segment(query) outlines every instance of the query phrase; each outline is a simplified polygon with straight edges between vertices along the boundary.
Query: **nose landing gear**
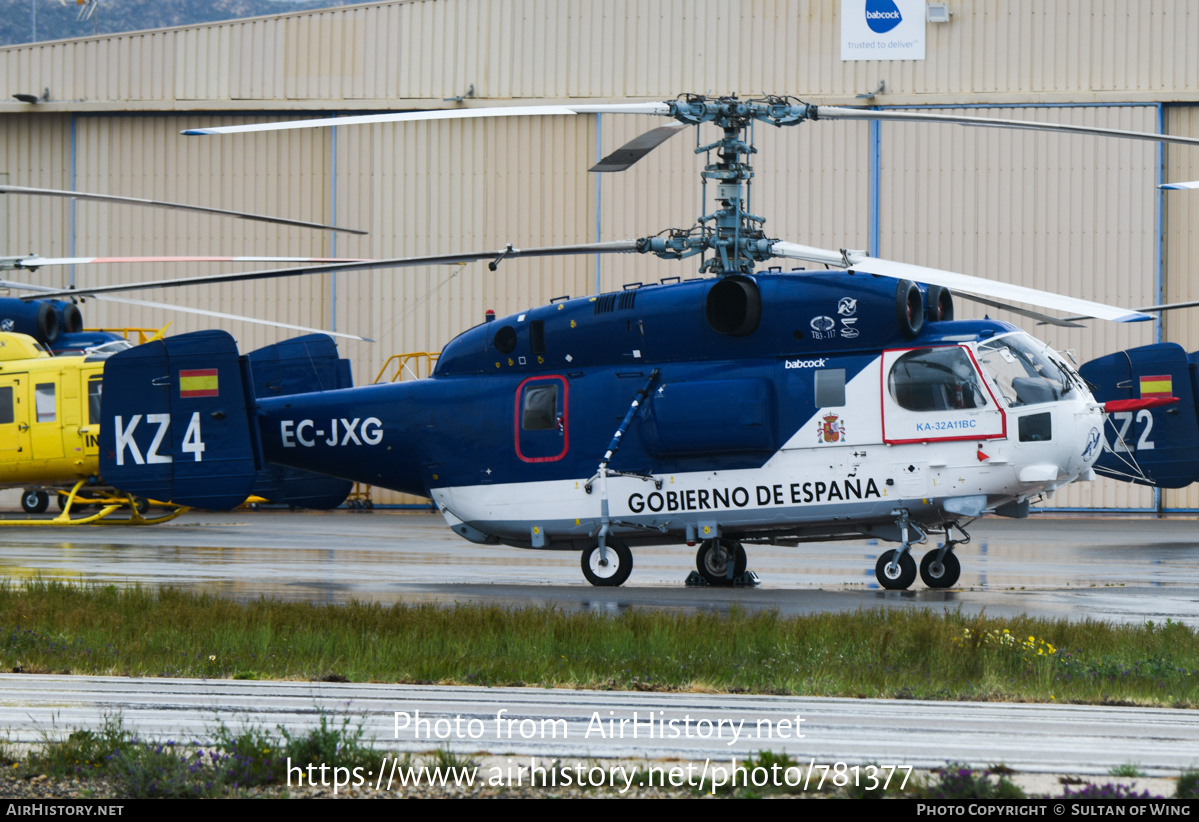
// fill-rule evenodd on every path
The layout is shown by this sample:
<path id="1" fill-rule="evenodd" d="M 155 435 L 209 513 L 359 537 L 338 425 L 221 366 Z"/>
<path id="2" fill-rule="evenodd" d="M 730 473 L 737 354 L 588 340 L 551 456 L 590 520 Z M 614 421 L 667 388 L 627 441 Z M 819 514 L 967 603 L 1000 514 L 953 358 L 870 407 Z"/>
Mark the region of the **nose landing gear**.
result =
<path id="1" fill-rule="evenodd" d="M 623 541 L 608 537 L 605 541 L 605 546 L 601 547 L 597 541 L 582 552 L 581 565 L 584 576 L 593 586 L 604 587 L 618 587 L 627 580 L 632 570 L 633 558 L 629 546 Z"/>

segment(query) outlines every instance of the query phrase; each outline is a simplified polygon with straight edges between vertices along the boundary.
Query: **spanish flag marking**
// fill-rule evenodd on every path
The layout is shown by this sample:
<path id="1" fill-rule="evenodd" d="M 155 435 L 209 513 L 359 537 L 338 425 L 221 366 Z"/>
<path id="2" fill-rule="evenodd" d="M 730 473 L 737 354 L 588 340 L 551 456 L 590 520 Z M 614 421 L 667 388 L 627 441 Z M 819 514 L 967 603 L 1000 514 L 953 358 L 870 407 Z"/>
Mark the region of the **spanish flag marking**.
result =
<path id="1" fill-rule="evenodd" d="M 1141 398 L 1168 398 L 1173 396 L 1172 387 L 1172 377 L 1169 375 L 1161 375 L 1149 376 L 1140 376 L 1140 394 Z"/>
<path id="2" fill-rule="evenodd" d="M 214 397 L 219 396 L 218 378 L 218 369 L 200 369 L 198 370 L 183 370 L 179 371 L 180 398 L 191 398 Z"/>

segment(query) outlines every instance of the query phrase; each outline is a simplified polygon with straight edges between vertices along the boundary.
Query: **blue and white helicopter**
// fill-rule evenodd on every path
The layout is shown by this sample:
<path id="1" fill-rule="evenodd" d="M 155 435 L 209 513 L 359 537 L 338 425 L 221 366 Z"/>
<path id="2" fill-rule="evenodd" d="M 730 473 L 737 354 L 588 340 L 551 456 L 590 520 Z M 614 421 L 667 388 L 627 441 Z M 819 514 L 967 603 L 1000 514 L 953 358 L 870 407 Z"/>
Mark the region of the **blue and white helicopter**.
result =
<path id="1" fill-rule="evenodd" d="M 491 268 L 517 257 L 604 253 L 652 253 L 675 260 L 703 254 L 702 278 L 558 302 L 473 327 L 446 344 L 431 378 L 406 383 L 341 389 L 294 357 L 288 360 L 289 389 L 274 396 L 254 396 L 255 368 L 223 331 L 198 332 L 139 346 L 107 360 L 102 413 L 101 454 L 104 479 L 129 493 L 217 510 L 243 501 L 262 465 L 282 465 L 430 497 L 455 533 L 472 542 L 580 551 L 583 574 L 594 585 L 617 586 L 629 578 L 637 545 L 686 543 L 697 547 L 697 572 L 712 585 L 748 581 L 745 544 L 876 537 L 899 544 L 879 557 L 875 571 L 883 588 L 906 589 L 918 574 L 929 588 L 953 587 L 961 572 L 954 548 L 969 538 L 964 526 L 985 514 L 1025 517 L 1032 501 L 1072 481 L 1091 479 L 1103 445 L 1104 409 L 1075 369 L 1048 347 L 1011 324 L 988 320 L 954 321 L 951 292 L 1007 309 L 1013 301 L 1121 322 L 1148 319 L 1146 314 L 938 270 L 767 238 L 761 218 L 745 211 L 751 172 L 748 126 L 756 120 L 781 127 L 825 119 L 894 119 L 1051 130 L 1199 144 L 1190 138 L 924 113 L 870 111 L 810 105 L 780 96 L 756 100 L 686 96 L 671 102 L 419 112 L 200 130 L 207 133 L 472 116 L 530 116 L 622 112 L 670 116 L 676 122 L 643 135 L 606 158 L 594 170 L 621 170 L 684 127 L 711 122 L 725 135 L 708 147 L 704 178 L 716 187 L 716 207 L 693 227 L 631 241 L 414 257 L 77 289 L 80 294 L 357 269 L 489 261 Z M 834 266 L 828 271 L 754 271 L 776 257 Z M 932 532 L 945 538 L 917 563 L 911 551 Z"/>

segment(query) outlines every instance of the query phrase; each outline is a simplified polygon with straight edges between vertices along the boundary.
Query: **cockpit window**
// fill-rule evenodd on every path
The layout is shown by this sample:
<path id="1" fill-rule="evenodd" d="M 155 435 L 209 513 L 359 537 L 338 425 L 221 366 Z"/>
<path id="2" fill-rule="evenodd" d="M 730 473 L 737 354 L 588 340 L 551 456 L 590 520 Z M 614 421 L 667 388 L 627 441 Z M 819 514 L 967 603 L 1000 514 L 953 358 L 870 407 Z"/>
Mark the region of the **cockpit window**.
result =
<path id="1" fill-rule="evenodd" d="M 99 425 L 101 415 L 102 383 L 102 376 L 93 376 L 89 378 L 87 386 L 88 396 L 88 425 Z"/>
<path id="2" fill-rule="evenodd" d="M 931 411 L 984 408 L 988 402 L 970 358 L 964 349 L 955 346 L 951 347 L 917 349 L 900 356 L 892 366 L 889 378 L 889 390 L 892 397 L 902 408 L 913 411 Z"/>
<path id="3" fill-rule="evenodd" d="M 1051 350 L 1021 332 L 990 340 L 978 346 L 978 355 L 981 364 L 1011 408 L 1055 401 L 1069 395 L 1077 386 L 1067 367 L 1055 360 Z"/>

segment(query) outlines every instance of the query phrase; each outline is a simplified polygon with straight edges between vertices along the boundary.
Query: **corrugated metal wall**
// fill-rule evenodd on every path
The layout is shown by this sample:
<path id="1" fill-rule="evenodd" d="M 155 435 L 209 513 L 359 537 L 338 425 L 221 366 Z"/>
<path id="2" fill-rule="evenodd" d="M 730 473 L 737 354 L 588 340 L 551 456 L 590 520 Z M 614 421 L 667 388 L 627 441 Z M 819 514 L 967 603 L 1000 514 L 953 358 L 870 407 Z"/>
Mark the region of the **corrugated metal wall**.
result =
<path id="1" fill-rule="evenodd" d="M 1188 56 L 1199 35 L 1199 9 L 1186 0 L 1076 3 L 1024 0 L 951 3 L 952 23 L 929 26 L 926 61 L 841 62 L 839 4 L 828 0 L 704 0 L 569 2 L 546 0 L 406 0 L 197 27 L 0 49 L 0 78 L 9 90 L 50 91 L 49 103 L 0 102 L 0 171 L 14 184 L 90 190 L 258 211 L 369 229 L 368 238 L 86 203 L 56 201 L 8 197 L 6 254 L 253 254 L 387 256 L 637 237 L 692 224 L 703 205 L 692 133 L 679 136 L 628 172 L 599 179 L 585 171 L 595 159 L 648 127 L 642 118 L 618 116 L 392 125 L 216 138 L 180 138 L 182 127 L 237 122 L 274 111 L 285 117 L 323 111 L 439 107 L 474 88 L 462 106 L 511 100 L 668 98 L 685 91 L 785 92 L 817 102 L 847 103 L 886 82 L 874 105 L 1000 106 L 976 113 L 1154 131 L 1164 101 L 1166 131 L 1198 135 L 1199 64 Z M 876 148 L 867 124 L 823 122 L 788 129 L 758 128 L 753 211 L 766 216 L 770 235 L 817 246 L 867 248 L 876 237 L 882 255 L 1124 304 L 1153 304 L 1160 234 L 1167 300 L 1189 299 L 1190 204 L 1185 193 L 1170 194 L 1158 228 L 1158 151 L 1153 145 L 994 130 L 885 124 Z M 190 305 L 365 334 L 378 344 L 343 343 L 360 380 L 373 378 L 388 354 L 437 349 L 492 308 L 502 315 L 558 296 L 591 293 L 598 265 L 592 258 L 505 262 L 495 274 L 481 263 L 189 290 Z M 1154 339 L 1151 326 L 1058 332 L 1016 321 L 1082 359 Z M 622 255 L 600 262 L 602 291 L 670 276 L 695 276 L 695 265 Z M 1059 494 L 1056 503 L 1089 507 L 1146 507 L 1151 493 L 1112 482 Z M 91 302 L 88 325 L 162 325 L 164 311 Z M 172 330 L 226 326 L 248 350 L 291 334 L 222 320 L 178 317 Z M 196 265 L 183 272 L 123 268 L 75 272 L 79 281 L 144 279 L 229 269 Z M 1169 149 L 1166 178 L 1199 179 L 1199 151 Z M 1199 313 L 1168 319 L 1165 337 L 1199 349 Z M 878 148 L 878 216 L 872 214 L 869 170 Z M 1199 507 L 1199 494 L 1166 493 L 1167 506 Z M 70 275 L 46 269 L 37 281 L 58 283 Z M 149 292 L 137 298 L 168 301 L 166 292 Z"/>
<path id="2" fill-rule="evenodd" d="M 1067 95 L 1072 103 L 1105 98 L 1193 99 L 1199 84 L 1199 62 L 1185 58 L 1199 37 L 1199 7 L 1188 0 L 1095 1 L 977 0 L 951 3 L 952 23 L 927 26 L 927 60 L 892 62 L 843 62 L 839 59 L 840 3 L 829 0 L 403 0 L 322 11 L 0 50 L 0 73 L 12 87 L 51 88 L 54 100 L 245 104 L 285 108 L 295 101 L 320 101 L 334 108 L 353 108 L 361 101 L 434 101 L 464 93 L 472 83 L 479 98 L 495 99 L 589 97 L 670 97 L 682 91 L 769 91 L 850 97 L 873 88 L 883 78 L 892 97 L 947 95 L 970 99 L 980 94 L 1009 96 L 992 102 L 1028 102 L 1030 95 Z"/>
<path id="3" fill-rule="evenodd" d="M 1166 273 L 1163 298 L 1167 303 L 1199 300 L 1199 273 L 1196 269 L 1199 251 L 1199 200 L 1195 197 L 1199 191 L 1168 191 L 1163 194 L 1166 231 L 1164 235 L 1164 265 Z M 1199 350 L 1199 307 L 1165 313 L 1163 325 L 1163 339 L 1180 344 L 1189 352 Z M 1199 151 L 1178 147 L 1171 147 L 1166 150 L 1167 159 L 1164 176 L 1166 182 L 1182 182 L 1199 180 Z M 1191 104 L 1166 107 L 1166 130 L 1173 134 L 1199 137 L 1199 107 Z M 1199 486 L 1193 485 L 1186 489 L 1163 491 L 1163 504 L 1168 508 L 1199 509 Z"/>

